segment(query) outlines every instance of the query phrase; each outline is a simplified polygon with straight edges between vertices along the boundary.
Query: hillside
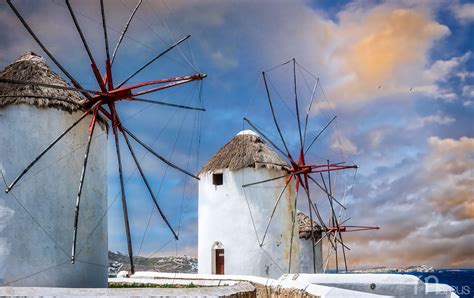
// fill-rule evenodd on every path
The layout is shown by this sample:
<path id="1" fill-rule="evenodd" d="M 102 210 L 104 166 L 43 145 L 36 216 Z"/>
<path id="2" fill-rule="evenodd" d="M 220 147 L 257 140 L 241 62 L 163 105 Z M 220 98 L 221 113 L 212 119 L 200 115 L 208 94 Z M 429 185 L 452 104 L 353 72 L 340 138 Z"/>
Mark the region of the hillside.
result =
<path id="1" fill-rule="evenodd" d="M 167 272 L 190 273 L 197 273 L 197 258 L 186 256 L 168 256 L 166 257 L 156 257 L 152 258 L 142 257 L 137 257 L 134 259 L 135 263 L 135 271 L 148 271 Z M 109 273 L 115 274 L 122 270 L 129 271 L 130 269 L 130 264 L 129 257 L 118 252 L 114 252 L 108 251 L 109 265 Z"/>

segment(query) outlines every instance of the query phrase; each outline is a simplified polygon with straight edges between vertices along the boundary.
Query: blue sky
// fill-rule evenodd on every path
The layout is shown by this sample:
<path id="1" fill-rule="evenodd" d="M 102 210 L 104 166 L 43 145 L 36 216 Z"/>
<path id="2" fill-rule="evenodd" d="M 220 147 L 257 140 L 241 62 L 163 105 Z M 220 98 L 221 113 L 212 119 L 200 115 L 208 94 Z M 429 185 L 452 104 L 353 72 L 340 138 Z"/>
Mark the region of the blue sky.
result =
<path id="1" fill-rule="evenodd" d="M 180 37 L 191 34 L 191 39 L 138 76 L 136 82 L 193 73 L 198 70 L 208 74 L 199 97 L 199 84 L 192 84 L 151 96 L 178 103 L 204 104 L 208 112 L 200 114 L 138 103 L 122 103 L 119 108 L 125 124 L 165 156 L 195 172 L 222 146 L 244 127 L 243 116 L 250 118 L 271 135 L 276 135 L 265 96 L 260 72 L 294 58 L 320 81 L 328 100 L 318 91 L 317 104 L 311 112 L 309 131 L 313 134 L 336 114 L 338 123 L 331 126 L 312 149 L 310 156 L 317 163 L 327 159 L 357 163 L 360 167 L 354 182 L 354 172 L 338 174 L 337 192 L 342 197 L 345 191 L 351 224 L 380 225 L 383 230 L 346 236 L 352 249 L 348 259 L 353 267 L 410 265 L 424 263 L 439 267 L 473 267 L 474 259 L 470 248 L 474 247 L 473 156 L 474 61 L 472 47 L 474 4 L 462 1 L 173 1 L 144 0 L 119 51 L 114 68 L 114 77 L 117 82 Z M 180 228 L 181 241 L 175 242 L 155 210 L 151 217 L 152 204 L 130 158 L 125 158 L 125 173 L 135 251 L 145 254 L 197 254 L 197 184 L 137 149 L 137 155 L 144 158 L 144 168 L 160 201 L 174 226 Z M 85 52 L 62 1 L 14 1 L 43 41 L 75 77 L 88 88 L 96 88 Z M 5 66 L 29 49 L 43 55 L 3 1 L 0 5 L 1 40 L 0 63 Z M 278 115 L 291 146 L 298 144 L 294 112 L 291 108 L 292 68 L 289 64 L 269 72 Z M 109 143 L 109 246 L 111 250 L 127 251 L 120 200 L 114 200 L 119 190 L 114 148 Z M 104 49 L 98 1 L 71 1 L 97 61 L 104 61 Z M 136 1 L 106 1 L 110 41 L 112 48 Z M 298 72 L 298 88 L 303 107 L 308 104 L 315 79 L 300 66 Z"/>

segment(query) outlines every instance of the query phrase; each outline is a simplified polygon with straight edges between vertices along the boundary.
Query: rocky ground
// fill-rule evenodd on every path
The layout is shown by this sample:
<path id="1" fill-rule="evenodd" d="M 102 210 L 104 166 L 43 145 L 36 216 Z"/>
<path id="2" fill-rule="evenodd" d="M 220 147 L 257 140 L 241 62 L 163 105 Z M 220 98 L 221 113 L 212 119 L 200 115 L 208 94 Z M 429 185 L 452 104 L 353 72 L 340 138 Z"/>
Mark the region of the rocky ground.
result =
<path id="1" fill-rule="evenodd" d="M 197 273 L 197 258 L 186 256 L 170 256 L 168 257 L 155 257 L 151 258 L 141 257 L 135 257 L 134 262 L 136 271 L 147 271 L 166 272 L 189 273 Z M 128 255 L 121 254 L 120 252 L 114 252 L 108 251 L 109 265 L 109 274 L 115 274 L 122 270 L 129 271 L 130 269 L 130 263 Z"/>

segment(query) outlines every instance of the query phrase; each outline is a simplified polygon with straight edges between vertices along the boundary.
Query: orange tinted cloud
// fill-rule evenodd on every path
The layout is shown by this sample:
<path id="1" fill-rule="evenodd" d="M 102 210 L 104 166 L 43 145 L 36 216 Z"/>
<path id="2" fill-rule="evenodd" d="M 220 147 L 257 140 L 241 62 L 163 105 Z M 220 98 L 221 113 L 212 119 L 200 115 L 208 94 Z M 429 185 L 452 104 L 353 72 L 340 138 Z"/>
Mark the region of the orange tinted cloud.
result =
<path id="1" fill-rule="evenodd" d="M 332 58 L 340 63 L 339 73 L 341 77 L 338 83 L 331 90 L 332 99 L 346 102 L 364 102 L 372 99 L 376 96 L 388 95 L 400 92 L 407 92 L 412 87 L 429 85 L 434 83 L 434 78 L 428 78 L 426 71 L 430 66 L 428 56 L 429 51 L 435 41 L 450 33 L 449 28 L 435 21 L 429 13 L 421 9 L 415 9 L 395 8 L 388 5 L 381 5 L 366 13 L 359 10 L 347 10 L 340 14 L 340 22 L 334 33 L 339 41 L 339 45 Z"/>
<path id="2" fill-rule="evenodd" d="M 474 167 L 474 138 L 462 137 L 458 139 L 431 137 L 427 139 L 427 151 L 409 162 L 415 166 L 410 170 L 391 177 L 391 181 L 386 181 L 385 177 L 380 178 L 386 183 L 382 193 L 376 189 L 376 195 L 383 195 L 391 199 L 357 216 L 360 220 L 381 226 L 381 230 L 362 233 L 348 233 L 344 241 L 351 249 L 349 258 L 351 267 L 389 266 L 397 267 L 418 264 L 426 264 L 440 268 L 451 267 L 460 267 L 469 268 L 474 266 L 474 255 L 471 250 L 474 245 L 474 179 L 471 172 Z"/>

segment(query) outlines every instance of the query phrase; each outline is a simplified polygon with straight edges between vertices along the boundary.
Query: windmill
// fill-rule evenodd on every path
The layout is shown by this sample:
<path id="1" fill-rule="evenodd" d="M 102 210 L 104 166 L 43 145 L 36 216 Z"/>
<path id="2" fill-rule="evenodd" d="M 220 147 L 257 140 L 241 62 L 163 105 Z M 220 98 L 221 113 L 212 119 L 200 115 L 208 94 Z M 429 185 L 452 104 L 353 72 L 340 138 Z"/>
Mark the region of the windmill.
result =
<path id="1" fill-rule="evenodd" d="M 69 0 L 64 0 L 83 46 L 89 58 L 92 74 L 101 90 L 95 90 L 85 89 L 63 66 L 42 42 L 20 12 L 11 1 L 7 0 L 8 5 L 21 23 L 44 52 L 71 82 L 74 87 L 62 86 L 38 82 L 17 80 L 4 77 L 0 78 L 1 85 L 8 84 L 24 86 L 41 87 L 79 92 L 84 97 L 80 104 L 83 114 L 69 127 L 54 140 L 28 164 L 24 168 L 8 186 L 4 192 L 10 192 L 47 152 L 53 148 L 57 143 L 88 116 L 92 116 L 89 127 L 81 174 L 79 179 L 75 206 L 73 232 L 70 260 L 73 265 L 76 261 L 76 251 L 77 233 L 80 225 L 79 218 L 83 185 L 89 158 L 89 154 L 95 128 L 99 119 L 107 121 L 113 133 L 117 157 L 122 205 L 127 241 L 128 253 L 130 260 L 132 274 L 134 273 L 133 250 L 130 231 L 129 219 L 123 173 L 121 152 L 119 139 L 121 135 L 126 144 L 140 175 L 157 210 L 176 240 L 178 240 L 178 234 L 172 227 L 159 204 L 134 150 L 130 139 L 132 139 L 159 160 L 169 166 L 195 179 L 200 179 L 187 170 L 177 165 L 157 152 L 126 127 L 125 127 L 117 110 L 117 104 L 122 101 L 137 102 L 142 102 L 188 110 L 205 111 L 203 107 L 195 107 L 144 98 L 142 96 L 196 81 L 202 81 L 207 74 L 199 73 L 131 84 L 129 81 L 162 57 L 188 39 L 190 35 L 183 37 L 155 56 L 119 83 L 114 82 L 113 64 L 123 39 L 127 32 L 128 28 L 143 0 L 138 1 L 123 29 L 112 54 L 110 54 L 106 23 L 104 1 L 100 0 L 101 14 L 106 57 L 105 64 L 105 69 L 102 74 L 99 69 Z M 50 98 L 59 101 L 62 98 Z"/>
<path id="2" fill-rule="evenodd" d="M 322 163 L 310 161 L 309 151 L 318 139 L 336 119 L 336 115 L 310 139 L 308 135 L 308 126 L 313 105 L 315 101 L 315 92 L 320 88 L 321 92 L 325 95 L 318 78 L 313 76 L 316 81 L 312 90 L 309 103 L 303 120 L 300 112 L 301 108 L 297 82 L 297 72 L 298 66 L 308 72 L 295 58 L 262 73 L 266 96 L 277 138 L 281 145 L 273 141 L 270 134 L 264 131 L 252 121 L 244 116 L 244 121 L 251 127 L 277 151 L 285 158 L 289 166 L 287 174 L 269 179 L 247 183 L 241 186 L 246 187 L 264 184 L 274 180 L 285 179 L 285 183 L 275 200 L 274 205 L 268 219 L 265 231 L 259 243 L 260 247 L 264 244 L 265 238 L 272 223 L 273 217 L 286 189 L 294 179 L 296 192 L 294 213 L 292 218 L 293 230 L 297 217 L 296 206 L 298 202 L 298 194 L 302 188 L 306 199 L 310 222 L 315 220 L 324 236 L 316 241 L 314 236 L 315 232 L 315 225 L 311 224 L 313 272 L 317 273 L 315 246 L 326 237 L 331 248 L 330 253 L 334 252 L 336 263 L 336 271 L 339 272 L 338 251 L 342 249 L 345 271 L 348 271 L 346 251 L 350 249 L 344 242 L 342 233 L 378 229 L 379 227 L 344 225 L 346 221 L 342 221 L 336 210 L 337 205 L 343 210 L 347 210 L 345 204 L 337 199 L 333 192 L 333 182 L 330 177 L 332 172 L 352 169 L 357 170 L 357 165 L 347 165 L 344 161 L 332 163 L 328 160 Z M 295 122 L 298 130 L 296 138 L 298 142 L 294 151 L 284 137 L 281 126 L 282 120 L 277 117 L 273 94 L 278 91 L 271 92 L 268 73 L 273 70 L 292 63 L 292 76 L 293 80 L 292 97 L 294 104 L 293 114 L 295 119 L 289 119 Z M 327 198 L 330 208 L 330 215 L 328 223 L 324 220 L 323 215 L 312 197 L 311 185 L 321 190 Z M 291 269 L 291 257 L 288 266 L 288 273 Z M 329 255 L 326 261 L 326 268 L 329 261 Z M 291 256 L 291 246 L 289 255 Z M 294 236 L 292 232 L 292 240 Z"/>

